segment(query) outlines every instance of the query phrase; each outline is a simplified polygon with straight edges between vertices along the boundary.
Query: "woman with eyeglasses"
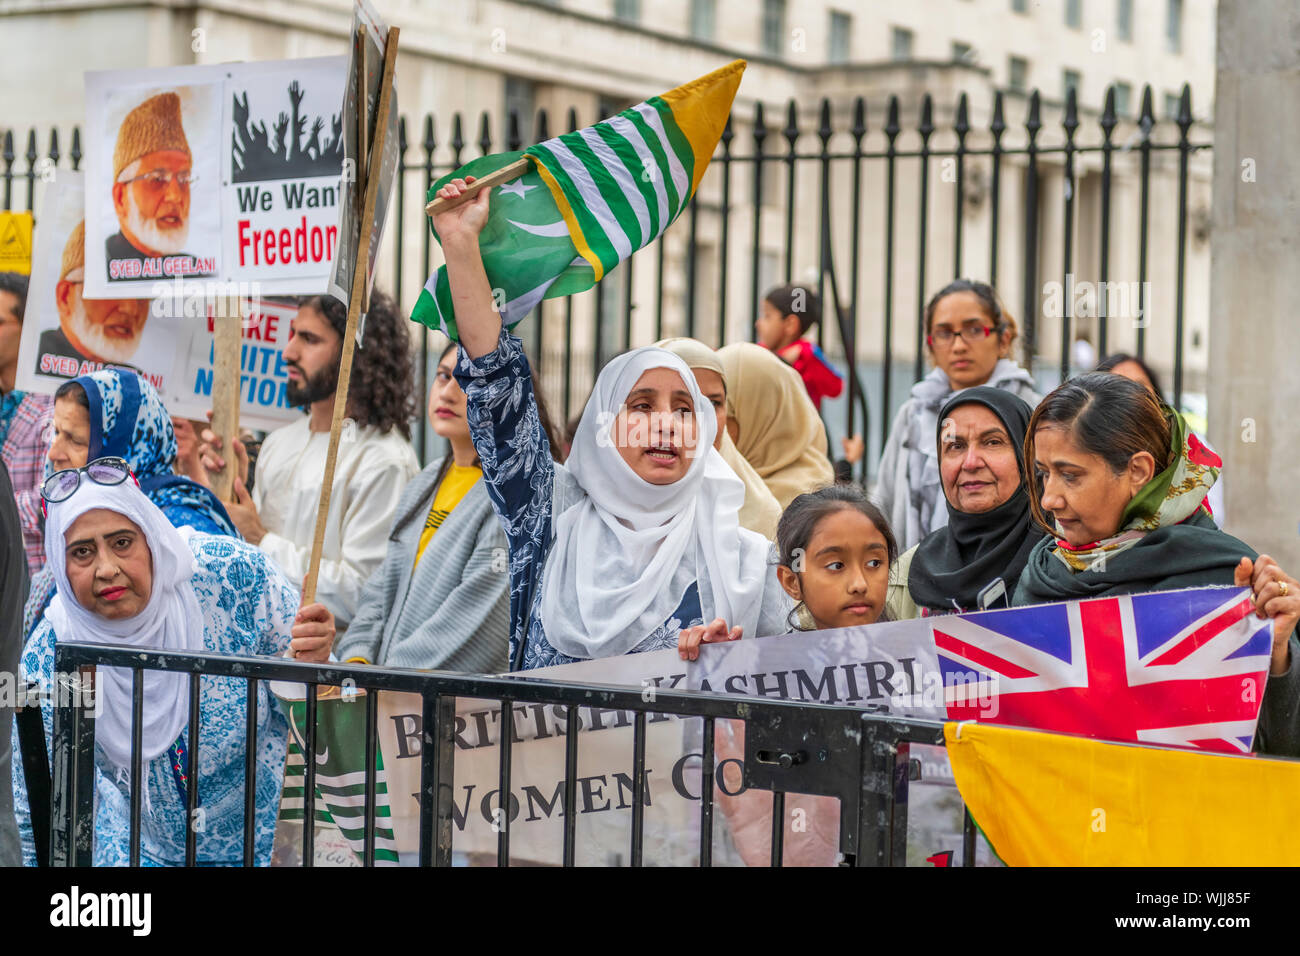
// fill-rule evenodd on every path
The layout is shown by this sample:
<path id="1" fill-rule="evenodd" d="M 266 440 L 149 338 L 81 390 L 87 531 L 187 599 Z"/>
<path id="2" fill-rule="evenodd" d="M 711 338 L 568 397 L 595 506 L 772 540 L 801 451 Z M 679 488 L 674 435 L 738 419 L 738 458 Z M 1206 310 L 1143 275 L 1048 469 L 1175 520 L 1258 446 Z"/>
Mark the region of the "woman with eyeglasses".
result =
<path id="1" fill-rule="evenodd" d="M 1033 407 L 1040 401 L 1032 376 L 1012 358 L 1012 347 L 1018 333 L 1015 319 L 1005 311 L 993 287 L 981 282 L 958 278 L 939 291 L 927 304 L 924 315 L 929 354 L 936 367 L 914 386 L 893 421 L 879 468 L 874 498 L 889 519 L 901 549 L 907 551 L 947 521 L 935 439 L 940 409 L 959 391 L 985 385 L 1009 391 Z"/>
<path id="2" fill-rule="evenodd" d="M 39 685 L 48 747 L 59 682 L 53 666 L 58 641 L 77 641 L 149 650 L 271 656 L 290 651 L 301 660 L 327 660 L 335 632 L 332 614 L 320 603 L 299 608 L 299 593 L 266 555 L 244 541 L 174 526 L 143 492 L 121 458 L 104 458 L 49 476 L 42 488 L 46 514 L 46 560 L 58 589 L 21 656 L 20 675 Z M 240 865 L 244 852 L 247 681 L 207 675 L 200 682 L 199 723 L 190 726 L 189 674 L 143 669 L 141 727 L 140 862 L 145 865 L 183 865 L 186 858 L 186 822 L 191 787 L 202 815 L 194 823 L 198 863 L 206 865 Z M 96 684 L 94 865 L 129 865 L 133 739 L 132 670 L 101 666 Z M 257 687 L 254 859 L 261 866 L 270 861 L 288 734 L 285 720 L 262 681 Z M 14 800 L 28 864 L 35 858 L 22 768 L 14 766 Z M 198 752 L 198 781 L 187 776 L 192 748 Z"/>
<path id="3" fill-rule="evenodd" d="M 81 468 L 94 458 L 119 457 L 127 461 L 143 492 L 175 527 L 190 527 L 208 534 L 240 536 L 220 500 L 207 488 L 172 471 L 178 446 L 170 417 L 158 393 L 146 379 L 129 370 L 107 369 L 64 382 L 55 393 L 51 440 L 46 468 L 47 476 L 58 470 Z M 24 613 L 24 634 L 29 636 L 53 595 L 55 584 L 52 573 L 44 568 L 33 577 Z"/>

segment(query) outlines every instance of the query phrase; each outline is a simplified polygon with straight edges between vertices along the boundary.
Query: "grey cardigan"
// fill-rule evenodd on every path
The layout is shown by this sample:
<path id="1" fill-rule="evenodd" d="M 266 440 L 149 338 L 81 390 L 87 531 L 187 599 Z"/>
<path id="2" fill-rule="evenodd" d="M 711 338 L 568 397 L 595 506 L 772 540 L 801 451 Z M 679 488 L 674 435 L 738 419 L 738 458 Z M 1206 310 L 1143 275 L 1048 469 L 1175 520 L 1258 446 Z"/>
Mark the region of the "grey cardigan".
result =
<path id="1" fill-rule="evenodd" d="M 482 481 L 477 482 L 440 525 L 412 574 L 418 542 L 437 488 L 435 483 L 442 463 L 441 458 L 427 466 L 404 489 L 395 512 L 384 560 L 364 586 L 354 620 L 334 649 L 339 660 L 359 657 L 379 666 L 499 673 L 508 669 L 509 604 L 508 545 Z"/>

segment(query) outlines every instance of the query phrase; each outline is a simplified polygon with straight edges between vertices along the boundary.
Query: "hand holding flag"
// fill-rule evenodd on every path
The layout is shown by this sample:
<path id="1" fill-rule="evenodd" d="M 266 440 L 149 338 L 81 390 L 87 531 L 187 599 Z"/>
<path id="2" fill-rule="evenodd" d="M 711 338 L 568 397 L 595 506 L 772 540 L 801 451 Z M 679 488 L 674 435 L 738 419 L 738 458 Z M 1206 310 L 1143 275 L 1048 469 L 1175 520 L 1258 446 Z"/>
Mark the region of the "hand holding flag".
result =
<path id="1" fill-rule="evenodd" d="M 1300 582 L 1286 574 L 1269 555 L 1261 555 L 1256 559 L 1242 558 L 1234 573 L 1234 585 L 1251 587 L 1257 615 L 1260 619 L 1271 618 L 1273 622 L 1273 638 L 1270 674 L 1275 675 L 1285 674 L 1290 666 L 1289 639 L 1300 619 Z"/>
<path id="2" fill-rule="evenodd" d="M 489 284 L 480 250 L 479 237 L 489 216 L 490 188 L 483 188 L 471 199 L 452 206 L 444 206 L 432 216 L 433 226 L 443 238 L 443 246 L 447 264 L 441 272 L 445 273 L 454 313 L 460 317 L 459 340 L 472 358 L 478 358 L 495 348 L 500 335 L 501 321 L 493 291 Z M 438 189 L 436 195 L 447 200 L 459 199 L 475 181 L 475 176 L 454 179 Z"/>

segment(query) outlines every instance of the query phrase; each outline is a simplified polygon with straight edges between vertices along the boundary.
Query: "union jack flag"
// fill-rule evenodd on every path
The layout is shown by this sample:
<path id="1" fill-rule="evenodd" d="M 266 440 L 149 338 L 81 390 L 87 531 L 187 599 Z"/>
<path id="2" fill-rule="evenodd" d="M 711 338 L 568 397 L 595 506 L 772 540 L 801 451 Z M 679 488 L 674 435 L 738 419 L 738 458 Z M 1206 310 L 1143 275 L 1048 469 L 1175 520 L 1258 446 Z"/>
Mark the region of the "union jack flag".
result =
<path id="1" fill-rule="evenodd" d="M 1256 618 L 1248 588 L 1202 588 L 1086 600 L 931 619 L 933 634 L 945 686 L 945 702 L 949 719 L 970 719 L 1115 740 L 1239 753 L 1250 752 L 1269 666 L 1272 642 L 1272 621 Z"/>

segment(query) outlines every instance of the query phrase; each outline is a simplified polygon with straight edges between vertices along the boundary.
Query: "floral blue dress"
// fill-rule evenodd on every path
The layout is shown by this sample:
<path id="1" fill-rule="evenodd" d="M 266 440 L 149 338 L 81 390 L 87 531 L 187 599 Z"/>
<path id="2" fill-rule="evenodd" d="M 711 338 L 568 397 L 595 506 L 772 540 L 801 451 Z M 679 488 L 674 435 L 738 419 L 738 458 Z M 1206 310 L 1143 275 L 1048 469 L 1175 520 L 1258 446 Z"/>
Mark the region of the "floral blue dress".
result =
<path id="1" fill-rule="evenodd" d="M 557 651 L 547 639 L 539 612 L 546 561 L 554 542 L 553 519 L 586 495 L 570 473 L 551 459 L 549 442 L 539 420 L 530 369 L 521 340 L 503 328 L 496 350 L 473 360 L 461 349 L 455 375 L 467 398 L 467 419 L 484 474 L 484 485 L 506 533 L 510 552 L 511 661 L 521 663 L 511 669 L 529 669 L 576 662 L 574 658 Z M 701 579 L 687 589 L 675 613 L 631 650 L 636 653 L 676 647 L 680 629 L 703 623 L 700 582 L 707 583 L 702 569 Z M 785 619 L 793 604 L 776 583 L 774 571 L 763 595 L 758 635 L 785 633 L 788 627 Z"/>
<path id="2" fill-rule="evenodd" d="M 298 592 L 264 554 L 248 544 L 229 537 L 194 533 L 189 540 L 198 566 L 192 582 L 203 614 L 205 650 L 226 655 L 280 655 L 286 650 L 299 601 Z M 203 676 L 200 681 L 200 725 L 198 737 L 198 814 L 196 818 L 196 860 L 205 865 L 241 865 L 243 860 L 245 723 L 247 683 L 243 679 Z M 186 726 L 171 750 L 143 766 L 144 789 L 141 818 L 141 865 L 184 865 L 187 780 L 171 764 L 192 741 Z M 264 682 L 258 683 L 255 861 L 261 867 L 270 862 L 286 752 L 287 722 Z M 116 767 L 97 747 L 95 769 L 95 831 L 93 861 L 95 866 L 125 866 L 129 864 L 130 802 L 129 767 Z M 24 648 L 19 669 L 24 677 L 42 685 L 42 717 L 51 760 L 53 711 L 48 695 L 54 679 L 54 632 L 48 619 L 43 619 Z M 23 845 L 24 863 L 36 864 L 26 788 L 20 759 L 13 762 L 14 806 Z M 14 754 L 21 753 L 16 729 L 12 735 Z"/>

